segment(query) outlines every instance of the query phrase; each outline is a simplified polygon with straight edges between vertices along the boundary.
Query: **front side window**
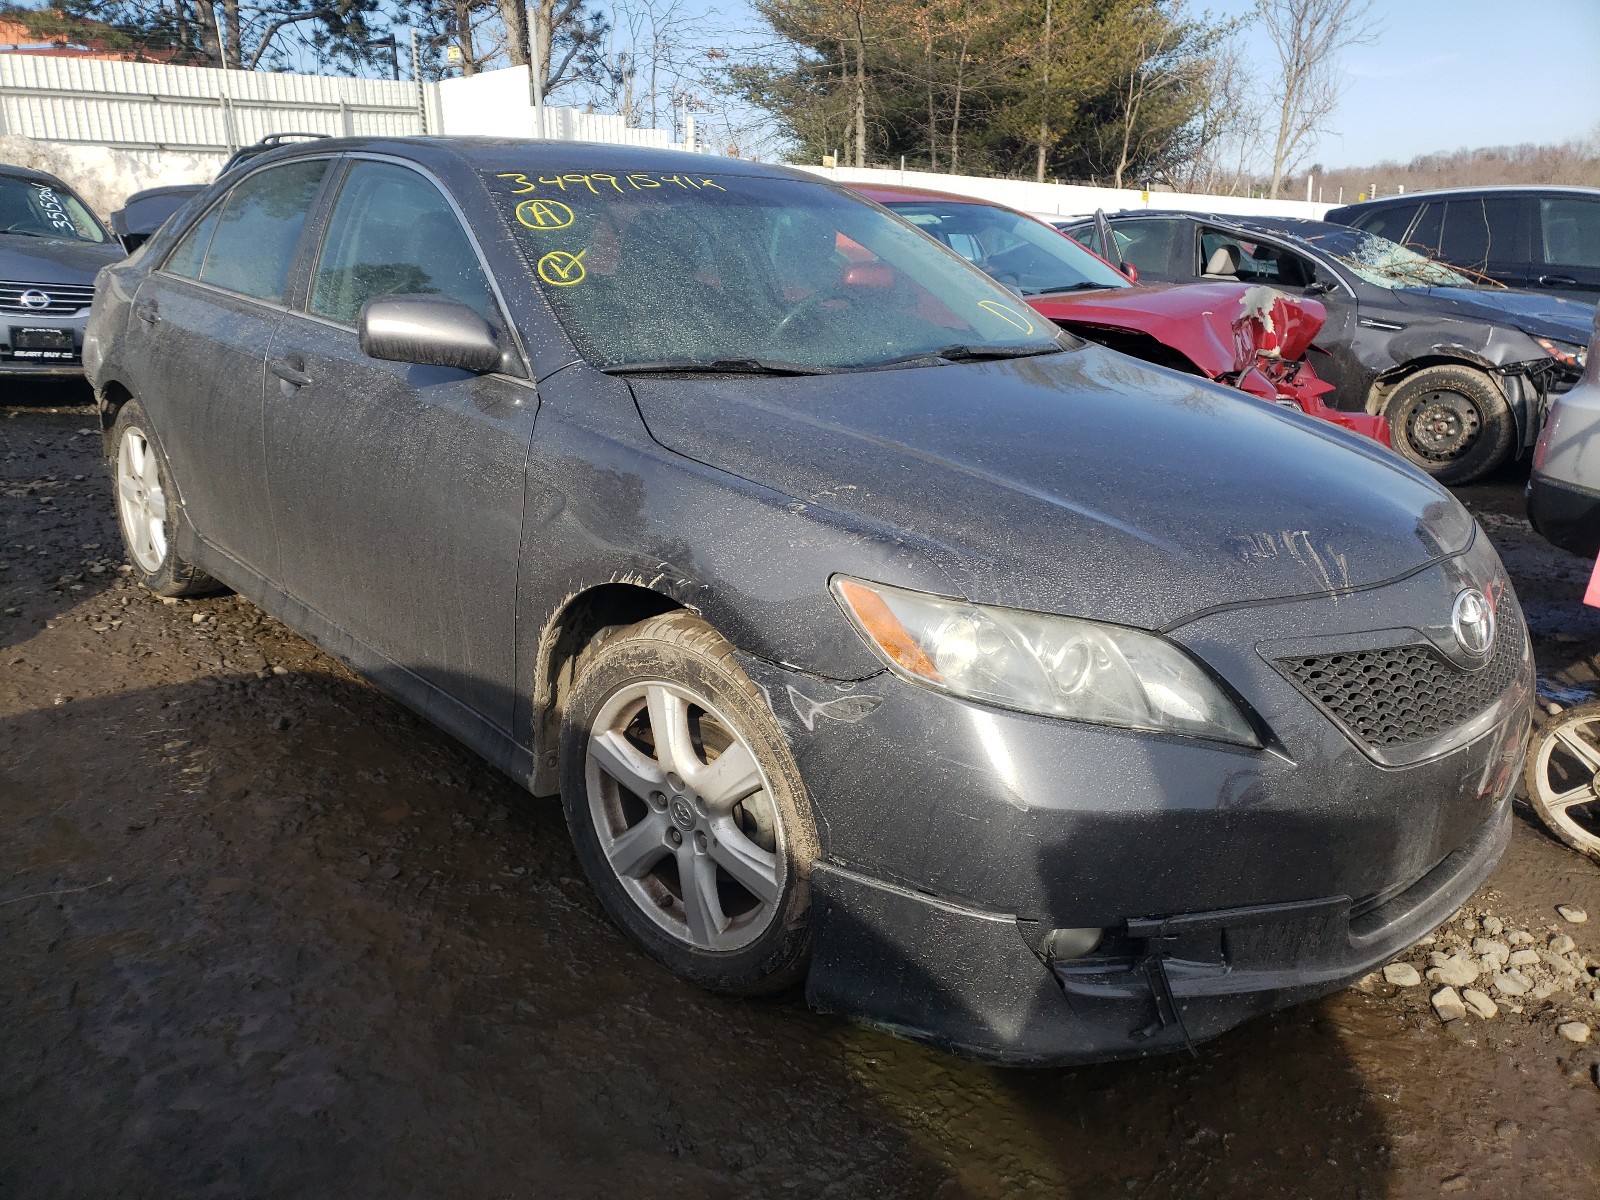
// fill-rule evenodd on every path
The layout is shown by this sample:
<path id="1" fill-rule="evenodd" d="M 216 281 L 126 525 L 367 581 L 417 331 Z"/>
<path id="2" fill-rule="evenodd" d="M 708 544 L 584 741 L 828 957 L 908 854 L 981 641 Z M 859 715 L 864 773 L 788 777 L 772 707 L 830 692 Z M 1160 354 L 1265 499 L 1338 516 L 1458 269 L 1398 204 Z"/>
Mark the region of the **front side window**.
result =
<path id="1" fill-rule="evenodd" d="M 1176 220 L 1151 219 L 1133 221 L 1112 222 L 1112 229 L 1122 260 L 1135 266 L 1142 275 L 1158 278 L 1170 276 L 1174 245 L 1185 224 Z"/>
<path id="2" fill-rule="evenodd" d="M 354 324 L 364 303 L 373 298 L 404 294 L 436 295 L 460 302 L 493 322 L 497 317 L 488 282 L 473 247 L 454 211 L 435 185 L 415 171 L 389 163 L 358 160 L 341 186 L 315 270 L 309 310 L 347 324 Z"/>
<path id="3" fill-rule="evenodd" d="M 1201 236 L 1202 271 L 1207 276 L 1236 278 L 1244 282 L 1269 284 L 1282 287 L 1304 288 L 1315 280 L 1314 268 L 1307 260 L 1280 246 L 1214 229 L 1204 229 Z"/>
<path id="4" fill-rule="evenodd" d="M 1485 270 L 1490 262 L 1516 259 L 1526 242 L 1519 237 L 1518 202 L 1515 198 L 1502 197 L 1486 199 L 1452 200 L 1447 203 L 1439 249 L 1442 257 L 1451 262 L 1476 271 Z"/>
<path id="5" fill-rule="evenodd" d="M 670 362 L 679 370 L 717 362 L 778 363 L 818 370 L 843 370 L 931 356 L 957 346 L 962 356 L 1049 352 L 1061 346 L 1055 327 L 962 258 L 876 206 L 821 183 L 767 175 L 642 172 L 615 169 L 546 175 L 511 157 L 485 176 L 531 273 L 570 338 L 589 361 L 605 369 Z"/>
<path id="6" fill-rule="evenodd" d="M 167 269 L 255 299 L 282 301 L 302 227 L 329 163 L 325 158 L 293 162 L 269 168 L 244 178 L 179 244 L 167 264 Z M 198 270 L 191 269 L 198 258 Z"/>
<path id="7" fill-rule="evenodd" d="M 1561 197 L 1540 199 L 1542 263 L 1552 266 L 1600 267 L 1600 202 L 1578 197 Z"/>
<path id="8" fill-rule="evenodd" d="M 1017 213 L 986 204 L 921 200 L 887 202 L 886 207 L 973 263 L 992 278 L 1031 297 L 1081 290 L 1128 287 L 1129 280 L 1055 229 Z"/>
<path id="9" fill-rule="evenodd" d="M 84 204 L 71 192 L 58 186 L 14 176 L 0 174 L 0 234 L 96 243 L 104 243 L 109 238 L 105 230 Z"/>

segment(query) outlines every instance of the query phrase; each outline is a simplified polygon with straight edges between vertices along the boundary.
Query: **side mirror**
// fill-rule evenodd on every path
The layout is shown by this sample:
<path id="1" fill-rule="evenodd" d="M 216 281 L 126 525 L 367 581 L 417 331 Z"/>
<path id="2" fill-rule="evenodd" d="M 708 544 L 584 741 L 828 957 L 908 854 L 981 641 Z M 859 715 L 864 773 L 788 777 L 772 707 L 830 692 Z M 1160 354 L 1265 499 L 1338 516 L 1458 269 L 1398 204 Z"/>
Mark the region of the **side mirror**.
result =
<path id="1" fill-rule="evenodd" d="M 455 368 L 483 374 L 500 368 L 503 353 L 494 330 L 482 316 L 459 302 L 429 295 L 404 295 L 375 298 L 364 305 L 358 320 L 359 349 L 371 358 L 414 364 Z"/>
<path id="2" fill-rule="evenodd" d="M 1139 279 L 1139 273 L 1137 267 L 1131 262 L 1124 261 L 1120 267 L 1123 274 L 1133 283 L 1138 283 Z"/>

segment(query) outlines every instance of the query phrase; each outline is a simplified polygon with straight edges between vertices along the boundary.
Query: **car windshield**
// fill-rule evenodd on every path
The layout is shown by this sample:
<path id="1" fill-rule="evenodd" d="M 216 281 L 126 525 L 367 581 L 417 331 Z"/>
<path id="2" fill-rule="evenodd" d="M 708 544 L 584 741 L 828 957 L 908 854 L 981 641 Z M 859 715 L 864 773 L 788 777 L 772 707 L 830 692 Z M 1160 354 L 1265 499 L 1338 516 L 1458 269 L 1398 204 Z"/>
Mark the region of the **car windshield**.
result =
<path id="1" fill-rule="evenodd" d="M 662 369 L 845 370 L 920 359 L 1005 357 L 1054 351 L 1066 344 L 1064 335 L 996 283 L 881 209 L 819 182 L 749 174 L 632 172 L 618 169 L 554 175 L 506 170 L 487 176 L 541 290 L 582 355 L 601 369 Z"/>
<path id="2" fill-rule="evenodd" d="M 9 175 L 0 175 L 0 233 L 100 243 L 106 242 L 108 234 L 81 201 L 69 191 L 54 185 Z"/>
<path id="3" fill-rule="evenodd" d="M 1351 228 L 1309 235 L 1303 240 L 1333 257 L 1367 283 L 1390 290 L 1436 287 L 1471 287 L 1474 282 L 1448 266 L 1382 237 Z"/>
<path id="4" fill-rule="evenodd" d="M 1029 297 L 1082 290 L 1131 287 L 1128 279 L 1060 231 L 1018 213 L 988 204 L 922 200 L 886 202 L 886 206 L 982 269 L 987 275 Z"/>

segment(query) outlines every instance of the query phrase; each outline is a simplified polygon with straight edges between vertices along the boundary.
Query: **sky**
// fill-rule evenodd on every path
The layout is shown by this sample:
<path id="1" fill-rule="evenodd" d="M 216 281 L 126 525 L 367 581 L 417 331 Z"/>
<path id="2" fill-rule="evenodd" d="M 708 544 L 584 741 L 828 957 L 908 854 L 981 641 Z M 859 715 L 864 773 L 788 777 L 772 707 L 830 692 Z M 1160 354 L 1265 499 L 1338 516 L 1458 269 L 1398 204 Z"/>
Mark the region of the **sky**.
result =
<path id="1" fill-rule="evenodd" d="M 1342 61 L 1349 87 L 1311 159 L 1331 168 L 1368 165 L 1391 159 L 1403 162 L 1423 153 L 1527 142 L 1554 143 L 1599 132 L 1600 120 L 1600 0 L 1377 0 L 1371 8 L 1381 27 L 1375 43 L 1346 50 Z M 1276 52 L 1258 28 L 1247 35 L 1250 62 L 1263 79 L 1276 74 Z M 1253 11 L 1254 0 L 1191 0 L 1191 6 L 1229 17 Z"/>

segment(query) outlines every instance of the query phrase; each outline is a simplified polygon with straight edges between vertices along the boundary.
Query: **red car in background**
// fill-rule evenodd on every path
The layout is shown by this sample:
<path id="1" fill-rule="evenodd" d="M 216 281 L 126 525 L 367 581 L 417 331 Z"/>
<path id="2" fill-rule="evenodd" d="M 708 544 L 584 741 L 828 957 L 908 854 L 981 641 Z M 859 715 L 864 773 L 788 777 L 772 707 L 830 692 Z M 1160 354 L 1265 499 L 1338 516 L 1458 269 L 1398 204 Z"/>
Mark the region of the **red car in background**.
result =
<path id="1" fill-rule="evenodd" d="M 1282 404 L 1391 445 L 1385 417 L 1336 411 L 1321 400 L 1334 386 L 1318 377 L 1304 355 L 1325 321 L 1325 309 L 1314 299 L 1288 296 L 1272 288 L 1235 282 L 1140 285 L 1075 240 L 1029 215 L 985 201 L 910 187 L 854 185 L 852 190 L 883 205 L 1016 291 L 1041 315 L 1087 339 L 1150 362 L 1228 384 L 1262 400 Z"/>

